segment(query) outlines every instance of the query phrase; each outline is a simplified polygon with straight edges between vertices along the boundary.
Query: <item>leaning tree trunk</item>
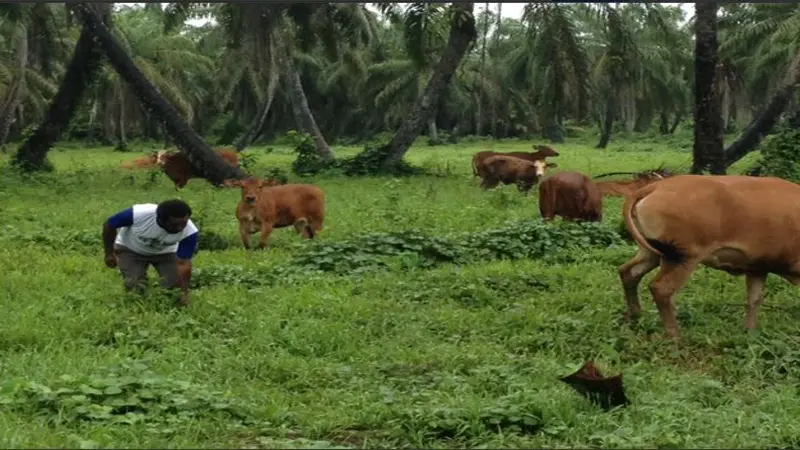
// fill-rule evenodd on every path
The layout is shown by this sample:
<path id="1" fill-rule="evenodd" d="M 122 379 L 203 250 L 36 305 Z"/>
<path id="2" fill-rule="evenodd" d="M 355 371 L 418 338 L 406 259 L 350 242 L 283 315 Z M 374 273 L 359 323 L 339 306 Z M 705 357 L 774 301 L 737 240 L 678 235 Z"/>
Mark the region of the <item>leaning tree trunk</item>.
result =
<path id="1" fill-rule="evenodd" d="M 692 173 L 698 174 L 707 169 L 713 174 L 725 174 L 725 158 L 723 146 L 723 135 L 720 98 L 715 89 L 715 78 L 717 70 L 717 22 L 716 17 L 718 6 L 716 2 L 696 2 L 695 41 L 695 96 L 694 119 L 695 120 Z"/>
<path id="2" fill-rule="evenodd" d="M 216 186 L 228 179 L 242 179 L 247 176 L 241 169 L 226 162 L 185 122 L 175 107 L 163 98 L 152 83 L 145 77 L 109 30 L 89 7 L 84 3 L 77 3 L 72 6 L 94 36 L 97 44 L 105 53 L 111 65 L 120 76 L 132 89 L 147 110 L 164 123 L 168 131 L 175 139 L 178 148 L 182 151 L 198 174 Z"/>
<path id="3" fill-rule="evenodd" d="M 290 101 L 295 121 L 302 131 L 309 134 L 314 138 L 318 153 L 324 160 L 331 161 L 335 158 L 333 152 L 323 136 L 317 124 L 313 114 L 308 104 L 307 98 L 304 91 L 300 75 L 287 49 L 283 46 L 282 61 L 282 73 L 290 97 Z"/>
<path id="4" fill-rule="evenodd" d="M 395 133 L 389 145 L 388 153 L 381 164 L 384 169 L 390 169 L 397 166 L 418 136 L 424 124 L 428 123 L 435 114 L 439 101 L 472 41 L 476 39 L 477 35 L 473 13 L 474 3 L 469 2 L 451 4 L 453 16 L 449 38 L 440 60 L 433 72 L 425 89 L 408 115 L 406 119 Z"/>
<path id="5" fill-rule="evenodd" d="M 88 26 L 84 25 L 71 60 L 58 91 L 53 99 L 43 122 L 29 139 L 24 143 L 15 156 L 13 164 L 25 170 L 32 171 L 45 169 L 50 166 L 46 161 L 47 153 L 69 123 L 82 96 L 96 74 L 103 57 L 102 52 L 95 46 L 91 32 Z M 93 7 L 101 17 L 103 22 L 109 22 L 111 14 L 111 3 L 96 3 Z"/>
<path id="6" fill-rule="evenodd" d="M 25 73 L 27 68 L 29 48 L 28 41 L 28 31 L 26 27 L 16 26 L 18 40 L 16 50 L 17 60 L 15 66 L 16 72 L 7 90 L 7 94 L 0 105 L 0 144 L 4 152 L 11 125 L 15 119 L 15 115 L 26 87 L 26 80 Z"/>
<path id="7" fill-rule="evenodd" d="M 791 100 L 800 82 L 800 49 L 795 56 L 788 70 L 784 81 L 773 94 L 766 106 L 756 117 L 741 136 L 730 146 L 725 151 L 725 166 L 729 167 L 749 153 L 755 150 L 765 135 L 770 132 Z"/>
<path id="8" fill-rule="evenodd" d="M 252 143 L 258 136 L 263 129 L 276 93 L 279 77 L 271 73 L 268 83 L 267 90 L 267 97 L 259 112 L 248 128 L 234 143 L 234 147 L 236 151 L 240 152 Z"/>

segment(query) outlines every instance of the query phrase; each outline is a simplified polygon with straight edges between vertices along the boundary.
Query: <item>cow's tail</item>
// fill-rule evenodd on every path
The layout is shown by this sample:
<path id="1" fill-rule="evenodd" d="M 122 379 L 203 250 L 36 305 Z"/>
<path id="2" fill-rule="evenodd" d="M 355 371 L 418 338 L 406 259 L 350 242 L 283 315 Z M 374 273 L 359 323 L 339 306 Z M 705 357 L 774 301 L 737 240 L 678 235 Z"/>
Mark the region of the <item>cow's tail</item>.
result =
<path id="1" fill-rule="evenodd" d="M 643 235 L 639 228 L 635 215 L 635 208 L 636 204 L 654 191 L 656 187 L 654 183 L 633 192 L 629 195 L 624 195 L 625 201 L 623 208 L 623 216 L 626 227 L 634 240 L 643 248 L 653 253 L 662 257 L 664 256 L 662 252 L 653 247 L 650 240 Z"/>

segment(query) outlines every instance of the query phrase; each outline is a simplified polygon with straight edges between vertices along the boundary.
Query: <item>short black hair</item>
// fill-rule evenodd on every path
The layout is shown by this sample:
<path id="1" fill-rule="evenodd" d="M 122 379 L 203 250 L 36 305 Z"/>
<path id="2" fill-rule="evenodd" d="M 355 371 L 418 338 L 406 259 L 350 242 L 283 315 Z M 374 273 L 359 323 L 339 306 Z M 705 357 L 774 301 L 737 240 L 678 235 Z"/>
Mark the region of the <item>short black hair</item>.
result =
<path id="1" fill-rule="evenodd" d="M 156 212 L 157 216 L 162 219 L 186 217 L 191 217 L 192 211 L 191 207 L 185 202 L 179 199 L 169 199 L 158 204 Z"/>

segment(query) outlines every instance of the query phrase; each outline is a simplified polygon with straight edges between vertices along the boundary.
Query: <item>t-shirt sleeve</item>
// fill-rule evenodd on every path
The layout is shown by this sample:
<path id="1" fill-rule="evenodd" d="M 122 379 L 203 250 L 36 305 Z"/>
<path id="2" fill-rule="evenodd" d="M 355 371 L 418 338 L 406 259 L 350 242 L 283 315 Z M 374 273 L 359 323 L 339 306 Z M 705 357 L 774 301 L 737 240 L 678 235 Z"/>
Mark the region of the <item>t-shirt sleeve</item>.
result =
<path id="1" fill-rule="evenodd" d="M 179 242 L 176 254 L 178 258 L 186 260 L 192 259 L 192 258 L 196 252 L 198 244 L 199 232 L 198 231 L 186 237 Z"/>
<path id="2" fill-rule="evenodd" d="M 133 221 L 134 217 L 133 208 L 128 208 L 108 218 L 108 223 L 111 228 L 116 229 L 122 227 L 127 227 L 133 225 Z"/>

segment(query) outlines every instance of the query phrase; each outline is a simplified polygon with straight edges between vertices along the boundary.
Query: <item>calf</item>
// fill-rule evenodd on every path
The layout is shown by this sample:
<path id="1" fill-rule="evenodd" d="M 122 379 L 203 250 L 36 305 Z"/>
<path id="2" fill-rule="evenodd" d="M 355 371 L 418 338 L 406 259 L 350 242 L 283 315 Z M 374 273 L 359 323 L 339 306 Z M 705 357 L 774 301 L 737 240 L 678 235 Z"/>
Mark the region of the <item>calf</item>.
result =
<path id="1" fill-rule="evenodd" d="M 603 197 L 598 187 L 586 176 L 578 172 L 567 171 L 555 174 L 543 180 L 539 187 L 539 207 L 542 217 L 546 220 L 552 220 L 557 214 L 565 220 L 602 221 L 602 203 Z"/>
<path id="2" fill-rule="evenodd" d="M 240 235 L 245 249 L 250 249 L 250 236 L 260 231 L 259 248 L 265 248 L 269 237 L 274 228 L 294 226 L 297 232 L 308 239 L 312 239 L 322 228 L 325 210 L 324 191 L 317 186 L 305 184 L 294 184 L 276 185 L 273 180 L 263 180 L 249 178 L 244 180 L 226 180 L 224 184 L 230 187 L 241 187 L 241 199 L 237 206 L 236 215 L 239 222 Z"/>
<path id="3" fill-rule="evenodd" d="M 519 158 L 508 156 L 491 156 L 484 161 L 481 186 L 485 189 L 494 188 L 501 182 L 505 184 L 517 183 L 518 191 L 527 193 L 538 181 L 539 177 L 543 176 L 547 168 L 557 167 L 556 163 L 547 163 L 543 160 L 536 160 L 532 162 Z"/>
<path id="4" fill-rule="evenodd" d="M 536 152 L 506 152 L 508 153 L 489 151 L 482 151 L 473 155 L 472 163 L 473 171 L 473 176 L 479 176 L 483 179 L 483 171 L 485 166 L 485 162 L 489 157 L 496 156 L 512 156 L 532 162 L 539 160 L 545 160 L 545 158 L 559 156 L 559 153 L 550 147 L 542 145 L 534 146 L 537 150 Z"/>
<path id="5" fill-rule="evenodd" d="M 667 335 L 674 338 L 680 334 L 674 307 L 674 297 L 700 264 L 735 275 L 745 275 L 748 303 L 745 324 L 748 329 L 755 329 L 758 306 L 763 302 L 764 286 L 767 275 L 773 273 L 796 285 L 800 282 L 800 186 L 789 181 L 771 177 L 679 175 L 645 186 L 626 198 L 623 215 L 626 227 L 639 247 L 637 254 L 618 269 L 627 304 L 626 317 L 630 320 L 638 319 L 642 313 L 636 288 L 644 275 L 660 266 L 659 272 L 649 286 Z"/>
<path id="6" fill-rule="evenodd" d="M 162 167 L 165 174 L 172 180 L 176 187 L 176 190 L 185 187 L 189 179 L 199 177 L 193 169 L 186 155 L 182 153 L 178 152 L 176 153 L 166 153 L 159 158 L 159 163 Z M 222 148 L 215 150 L 223 159 L 235 167 L 239 167 L 239 157 L 237 152 L 232 149 Z"/>
<path id="7" fill-rule="evenodd" d="M 121 167 L 127 169 L 137 169 L 150 168 L 158 166 L 166 153 L 166 150 L 158 150 L 160 151 L 153 152 L 144 157 L 138 158 L 121 164 Z"/>

